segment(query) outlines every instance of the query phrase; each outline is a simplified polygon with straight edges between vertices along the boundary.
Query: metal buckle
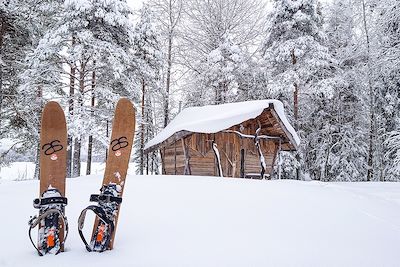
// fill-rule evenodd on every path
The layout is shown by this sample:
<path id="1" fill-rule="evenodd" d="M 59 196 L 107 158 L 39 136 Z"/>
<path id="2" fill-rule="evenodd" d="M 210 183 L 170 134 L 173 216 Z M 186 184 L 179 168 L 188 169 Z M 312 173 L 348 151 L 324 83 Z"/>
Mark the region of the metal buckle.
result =
<path id="1" fill-rule="evenodd" d="M 33 200 L 33 207 L 36 208 L 40 208 L 41 200 L 40 198 L 37 198 Z"/>

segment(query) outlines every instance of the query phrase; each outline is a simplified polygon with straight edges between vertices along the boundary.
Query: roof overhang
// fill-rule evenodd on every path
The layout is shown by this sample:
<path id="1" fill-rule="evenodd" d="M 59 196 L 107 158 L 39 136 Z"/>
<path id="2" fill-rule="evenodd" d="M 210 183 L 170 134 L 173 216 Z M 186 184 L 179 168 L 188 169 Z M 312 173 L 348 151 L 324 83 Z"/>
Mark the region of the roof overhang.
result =
<path id="1" fill-rule="evenodd" d="M 158 148 L 171 144 L 175 141 L 195 133 L 216 133 L 240 124 L 247 120 L 254 119 L 263 113 L 267 108 L 276 120 L 283 131 L 285 136 L 292 145 L 294 150 L 296 150 L 300 142 L 298 135 L 285 116 L 282 102 L 275 100 L 258 100 L 254 101 L 241 102 L 218 105 L 211 105 L 207 106 L 186 108 L 173 119 L 162 131 L 146 144 L 145 149 L 146 154 Z"/>

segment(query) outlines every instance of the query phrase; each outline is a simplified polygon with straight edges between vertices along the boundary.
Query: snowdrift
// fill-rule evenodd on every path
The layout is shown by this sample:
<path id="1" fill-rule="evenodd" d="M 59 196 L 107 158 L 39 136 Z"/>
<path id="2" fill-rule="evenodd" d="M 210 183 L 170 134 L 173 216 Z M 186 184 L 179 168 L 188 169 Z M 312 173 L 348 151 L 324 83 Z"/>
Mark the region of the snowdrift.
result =
<path id="1" fill-rule="evenodd" d="M 66 245 L 66 252 L 56 256 L 38 257 L 27 236 L 29 216 L 37 212 L 32 206 L 32 201 L 38 194 L 38 181 L 0 181 L 0 207 L 3 217 L 0 223 L 3 230 L 0 248 L 0 266 L 72 266 L 76 267 L 99 266 L 291 266 L 398 266 L 400 259 L 399 247 L 400 241 L 400 183 L 328 183 L 289 181 L 267 181 L 206 177 L 162 176 L 129 176 L 127 180 L 114 249 L 100 254 L 87 252 L 78 236 L 77 219 L 81 210 L 89 204 L 88 200 L 91 193 L 98 193 L 102 178 L 99 174 L 67 180 L 66 192 L 69 202 L 66 211 L 70 226 L 70 233 Z M 93 225 L 88 221 L 87 226 Z"/>

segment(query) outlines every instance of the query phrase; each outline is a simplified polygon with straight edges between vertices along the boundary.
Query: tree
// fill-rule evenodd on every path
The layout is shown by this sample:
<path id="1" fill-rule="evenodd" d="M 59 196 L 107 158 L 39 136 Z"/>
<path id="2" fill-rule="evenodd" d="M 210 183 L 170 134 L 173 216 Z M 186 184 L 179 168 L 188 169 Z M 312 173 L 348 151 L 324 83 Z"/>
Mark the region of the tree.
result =
<path id="1" fill-rule="evenodd" d="M 270 88 L 285 104 L 290 116 L 293 114 L 295 127 L 303 137 L 300 151 L 308 162 L 308 167 L 315 160 L 316 156 L 307 157 L 309 152 L 315 148 L 309 135 L 321 129 L 319 125 L 312 124 L 320 122 L 317 117 L 310 121 L 309 114 L 318 114 L 318 106 L 314 102 L 322 102 L 332 96 L 333 87 L 332 72 L 335 67 L 335 62 L 325 44 L 326 38 L 322 28 L 322 19 L 319 6 L 315 0 L 294 1 L 290 0 L 276 0 L 269 18 L 269 25 L 262 49 L 270 79 Z M 296 158 L 300 161 L 300 154 Z M 296 176 L 299 178 L 299 171 Z"/>
<path id="2" fill-rule="evenodd" d="M 378 75 L 378 82 L 375 86 L 376 92 L 376 100 L 377 116 L 380 122 L 377 128 L 378 136 L 383 137 L 378 139 L 382 141 L 382 171 L 380 175 L 380 180 L 399 180 L 400 168 L 399 169 L 400 155 L 399 148 L 400 140 L 399 136 L 400 130 L 399 124 L 400 120 L 400 67 L 398 63 L 400 56 L 400 19 L 398 2 L 394 0 L 386 0 L 380 2 L 377 9 L 379 10 L 377 21 L 377 30 L 380 34 L 378 38 L 380 42 L 375 63 L 376 69 L 379 70 Z"/>
<path id="3" fill-rule="evenodd" d="M 244 84 L 241 81 L 243 74 L 247 67 L 246 60 L 247 58 L 239 47 L 232 42 L 229 36 L 223 36 L 221 42 L 218 47 L 209 53 L 205 61 L 198 64 L 196 68 L 196 78 L 194 81 L 193 87 L 195 91 L 187 96 L 187 103 L 192 106 L 210 104 L 210 103 L 217 104 L 231 102 L 236 99 L 239 88 L 239 86 Z"/>
<path id="4" fill-rule="evenodd" d="M 170 112 L 171 90 L 173 82 L 173 68 L 176 62 L 177 53 L 176 48 L 177 46 L 176 41 L 184 7 L 184 1 L 180 0 L 152 0 L 148 2 L 154 14 L 156 14 L 155 18 L 157 25 L 159 28 L 159 40 L 162 51 L 163 49 L 164 61 L 166 66 L 162 75 L 163 84 L 165 84 L 161 93 L 161 97 L 163 100 L 163 107 L 162 107 L 164 116 L 163 121 L 163 127 L 166 127 L 170 120 Z"/>
<path id="5" fill-rule="evenodd" d="M 43 1 L 29 0 L 23 3 L 19 1 L 10 1 L 2 2 L 3 6 L 8 8 L 12 15 L 12 23 L 8 24 L 10 32 L 4 36 L 3 40 L 8 47 L 2 51 L 3 62 L 7 62 L 4 75 L 12 74 L 12 76 L 3 76 L 12 89 L 6 98 L 8 110 L 7 118 L 10 123 L 7 127 L 7 134 L 18 143 L 18 148 L 22 153 L 33 154 L 36 147 L 36 157 L 37 161 L 34 177 L 39 178 L 39 147 L 40 121 L 42 106 L 42 88 L 39 84 L 40 76 L 34 82 L 32 78 L 30 86 L 27 77 L 31 73 L 29 67 L 34 63 L 30 58 L 33 50 L 46 30 L 54 22 L 53 15 L 58 12 L 60 5 L 60 1 Z M 34 160 L 34 157 L 29 157 L 29 160 Z M 13 70 L 9 74 L 8 70 Z M 15 53 L 11 52 L 15 49 Z"/>
<path id="6" fill-rule="evenodd" d="M 138 62 L 137 67 L 137 76 L 139 77 L 141 90 L 141 112 L 140 117 L 141 123 L 139 124 L 138 131 L 139 138 L 135 145 L 139 155 L 134 159 L 138 165 L 137 172 L 144 175 L 144 169 L 148 175 L 149 171 L 149 155 L 144 155 L 144 146 L 147 141 L 149 141 L 154 132 L 152 97 L 159 88 L 159 74 L 162 67 L 162 53 L 160 49 L 160 45 L 158 40 L 159 35 L 154 26 L 152 11 L 148 5 L 145 3 L 140 11 L 140 19 L 135 27 L 133 41 L 133 49 Z"/>
<path id="7" fill-rule="evenodd" d="M 129 17 L 132 13 L 124 0 L 107 1 L 94 0 L 85 2 L 72 0 L 65 3 L 64 7 L 55 26 L 44 35 L 30 58 L 32 62 L 30 80 L 40 83 L 45 90 L 65 97 L 65 89 L 71 93 L 66 100 L 69 104 L 69 112 L 68 117 L 69 133 L 74 139 L 73 168 L 73 176 L 80 176 L 81 147 L 86 136 L 91 135 L 101 129 L 102 125 L 101 120 L 112 116 L 111 106 L 121 94 L 132 98 L 138 96 L 131 89 L 135 88 L 134 69 L 134 58 L 131 49 L 131 31 L 132 27 Z M 85 107 L 87 102 L 92 103 L 90 108 Z M 46 87 L 51 81 L 53 86 Z M 58 87 L 53 85 L 58 82 Z M 95 98 L 97 102 L 91 102 Z"/>
<path id="8" fill-rule="evenodd" d="M 232 93 L 236 94 L 238 89 L 242 74 L 243 68 L 251 57 L 249 51 L 253 49 L 261 30 L 261 24 L 264 6 L 260 0 L 247 1 L 243 0 L 227 0 L 209 1 L 189 0 L 184 15 L 185 21 L 182 25 L 180 38 L 182 43 L 181 51 L 183 62 L 181 63 L 187 70 L 188 82 L 184 84 L 187 101 L 186 105 L 194 105 L 194 98 L 203 99 L 203 103 L 196 101 L 197 105 L 201 104 L 221 103 L 233 100 Z"/>

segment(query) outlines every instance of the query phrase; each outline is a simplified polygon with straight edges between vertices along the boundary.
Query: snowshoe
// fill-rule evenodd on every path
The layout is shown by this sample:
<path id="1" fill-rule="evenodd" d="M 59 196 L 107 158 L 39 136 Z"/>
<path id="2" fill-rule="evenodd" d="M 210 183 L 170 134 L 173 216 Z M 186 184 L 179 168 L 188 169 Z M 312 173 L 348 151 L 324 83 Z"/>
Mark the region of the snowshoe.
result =
<path id="1" fill-rule="evenodd" d="M 64 215 L 65 207 L 67 204 L 67 198 L 61 196 L 61 194 L 58 189 L 50 187 L 38 198 L 34 199 L 33 204 L 34 208 L 39 209 L 39 215 L 31 217 L 29 221 L 29 237 L 32 244 L 35 248 L 40 256 L 47 254 L 58 254 L 63 246 L 68 234 L 68 222 L 66 216 Z M 31 230 L 37 226 L 39 226 L 38 246 L 36 246 L 32 239 Z M 65 227 L 65 236 L 60 239 L 60 231 L 63 226 Z"/>
<path id="2" fill-rule="evenodd" d="M 78 220 L 78 230 L 81 238 L 89 252 L 93 251 L 102 252 L 109 248 L 110 241 L 115 229 L 115 219 L 118 212 L 119 205 L 120 205 L 123 199 L 119 196 L 122 188 L 116 184 L 110 184 L 108 185 L 103 185 L 100 194 L 93 194 L 89 197 L 91 202 L 97 202 L 99 205 L 90 205 L 82 211 Z M 94 212 L 97 216 L 97 225 L 96 225 L 91 238 L 90 245 L 86 240 L 82 232 L 87 210 Z"/>

